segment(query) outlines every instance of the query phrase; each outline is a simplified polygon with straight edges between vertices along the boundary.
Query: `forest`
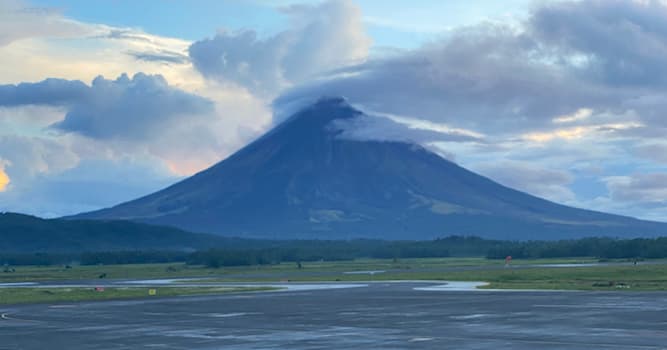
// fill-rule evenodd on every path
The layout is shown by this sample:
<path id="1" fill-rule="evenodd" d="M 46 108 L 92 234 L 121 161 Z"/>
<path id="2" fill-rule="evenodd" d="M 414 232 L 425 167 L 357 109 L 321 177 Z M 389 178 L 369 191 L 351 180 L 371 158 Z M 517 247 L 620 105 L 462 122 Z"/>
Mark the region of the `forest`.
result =
<path id="1" fill-rule="evenodd" d="M 545 241 L 506 241 L 482 239 L 478 237 L 451 236 L 429 241 L 404 241 L 360 240 L 338 241 L 304 240 L 270 241 L 260 240 L 230 240 L 222 247 L 192 251 L 166 250 L 137 250 L 93 251 L 78 253 L 0 253 L 0 264 L 5 266 L 34 265 L 44 266 L 53 265 L 103 265 L 181 262 L 193 265 L 201 265 L 214 267 L 278 264 L 284 262 L 332 261 L 366 258 L 391 259 L 449 257 L 485 257 L 489 259 L 505 259 L 508 255 L 515 259 L 559 258 L 574 257 L 592 257 L 600 259 L 644 259 L 667 258 L 667 237 L 647 239 L 631 239 L 623 240 L 607 238 L 587 238 L 575 240 Z"/>

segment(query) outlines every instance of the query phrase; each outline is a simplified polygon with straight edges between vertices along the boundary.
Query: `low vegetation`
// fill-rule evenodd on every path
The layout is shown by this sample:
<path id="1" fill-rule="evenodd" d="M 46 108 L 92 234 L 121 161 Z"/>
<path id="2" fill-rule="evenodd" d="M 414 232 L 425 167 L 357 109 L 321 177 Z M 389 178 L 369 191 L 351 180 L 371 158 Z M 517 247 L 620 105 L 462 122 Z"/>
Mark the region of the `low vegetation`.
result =
<path id="1" fill-rule="evenodd" d="M 634 265 L 633 261 L 615 260 L 599 265 L 594 265 L 598 260 L 591 258 L 544 259 L 516 259 L 506 268 L 505 262 L 483 258 L 418 258 L 414 259 L 358 259 L 354 260 L 305 262 L 300 265 L 293 263 L 213 268 L 183 264 L 147 264 L 74 266 L 68 269 L 63 267 L 40 267 L 20 266 L 12 273 L 0 273 L 0 282 L 6 283 L 51 280 L 75 280 L 108 279 L 193 278 L 204 278 L 200 283 L 215 282 L 271 282 L 284 281 L 301 282 L 334 281 L 430 280 L 453 281 L 483 281 L 491 283 L 487 288 L 528 289 L 624 290 L 667 290 L 667 260 L 644 261 Z M 569 267 L 557 267 L 564 264 Z"/>
<path id="2" fill-rule="evenodd" d="M 0 288 L 0 304 L 41 303 L 76 302 L 102 300 L 134 299 L 179 296 L 206 295 L 239 292 L 261 291 L 272 290 L 277 288 L 263 287 L 164 287 L 148 288 L 144 287 L 110 288 L 81 287 L 71 288 L 57 288 Z"/>
<path id="3" fill-rule="evenodd" d="M 609 291 L 613 290 L 624 291 L 667 291 L 667 265 L 642 265 L 640 266 L 608 266 L 553 269 L 530 269 L 481 274 L 476 274 L 467 278 L 477 277 L 490 284 L 483 288 L 502 289 L 578 290 L 586 290 Z M 454 278 L 465 278 L 462 276 L 450 276 Z"/>

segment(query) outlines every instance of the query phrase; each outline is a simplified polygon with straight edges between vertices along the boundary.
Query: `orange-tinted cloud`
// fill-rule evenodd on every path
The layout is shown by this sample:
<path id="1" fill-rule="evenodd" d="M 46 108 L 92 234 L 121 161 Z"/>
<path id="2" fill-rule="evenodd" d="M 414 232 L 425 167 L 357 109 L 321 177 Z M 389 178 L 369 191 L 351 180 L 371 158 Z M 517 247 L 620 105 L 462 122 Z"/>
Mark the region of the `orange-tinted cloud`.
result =
<path id="1" fill-rule="evenodd" d="M 0 168 L 0 192 L 5 190 L 7 186 L 10 182 L 10 178 L 9 177 L 4 171 L 4 169 Z"/>

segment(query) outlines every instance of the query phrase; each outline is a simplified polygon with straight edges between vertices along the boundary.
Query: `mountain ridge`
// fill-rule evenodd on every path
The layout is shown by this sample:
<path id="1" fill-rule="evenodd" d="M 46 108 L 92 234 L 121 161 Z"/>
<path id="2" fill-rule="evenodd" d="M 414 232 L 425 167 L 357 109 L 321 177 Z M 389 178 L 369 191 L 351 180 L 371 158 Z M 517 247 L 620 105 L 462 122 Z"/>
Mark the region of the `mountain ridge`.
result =
<path id="1" fill-rule="evenodd" d="M 0 252 L 7 253 L 23 253 L 58 252 L 67 253 L 91 251 L 148 250 L 165 250 L 182 251 L 197 250 L 223 246 L 229 242 L 226 238 L 204 234 L 192 233 L 177 228 L 151 225 L 125 221 L 106 221 L 47 219 L 38 218 L 30 215 L 14 213 L 0 213 Z"/>
<path id="2" fill-rule="evenodd" d="M 333 121 L 366 117 L 363 113 L 351 107 L 342 98 L 327 98 L 303 109 L 231 156 L 205 170 L 160 191 L 110 208 L 74 216 L 89 219 L 120 219 L 174 226 L 193 231 L 243 237 L 281 239 L 306 238 L 333 239 L 362 238 L 397 239 L 428 239 L 453 234 L 474 235 L 487 238 L 510 239 L 550 239 L 573 238 L 593 235 L 623 237 L 666 235 L 667 224 L 652 222 L 561 205 L 501 185 L 487 178 L 469 171 L 418 145 L 397 141 L 354 140 L 341 137 L 342 130 Z"/>

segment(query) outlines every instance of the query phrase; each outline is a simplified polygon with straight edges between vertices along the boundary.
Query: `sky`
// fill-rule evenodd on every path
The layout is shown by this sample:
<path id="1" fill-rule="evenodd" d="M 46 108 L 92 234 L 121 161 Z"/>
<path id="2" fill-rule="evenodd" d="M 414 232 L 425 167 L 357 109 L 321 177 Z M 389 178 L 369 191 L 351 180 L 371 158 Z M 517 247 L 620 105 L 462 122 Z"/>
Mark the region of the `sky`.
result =
<path id="1" fill-rule="evenodd" d="M 167 1 L 0 0 L 0 210 L 55 217 L 106 207 L 150 193 L 215 164 L 280 122 L 283 113 L 323 96 L 341 95 L 364 112 L 399 122 L 401 130 L 387 130 L 378 125 L 361 126 L 354 134 L 373 140 L 407 140 L 420 143 L 463 166 L 504 184 L 567 205 L 667 222 L 667 119 L 663 114 L 667 106 L 667 3 L 655 0 L 451 1 L 419 0 L 412 1 L 350 0 L 300 1 L 227 0 Z"/>

